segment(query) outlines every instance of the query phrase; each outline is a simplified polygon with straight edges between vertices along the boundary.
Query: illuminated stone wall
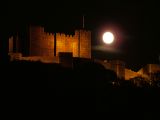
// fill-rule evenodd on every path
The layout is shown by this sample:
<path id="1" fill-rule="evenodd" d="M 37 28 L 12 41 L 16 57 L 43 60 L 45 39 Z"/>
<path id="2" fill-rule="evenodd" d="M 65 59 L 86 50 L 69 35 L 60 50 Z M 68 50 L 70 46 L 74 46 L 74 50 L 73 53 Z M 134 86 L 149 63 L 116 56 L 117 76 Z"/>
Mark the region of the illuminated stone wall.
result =
<path id="1" fill-rule="evenodd" d="M 146 66 L 142 68 L 137 72 L 131 71 L 133 70 L 125 69 L 125 79 L 128 80 L 135 77 L 142 77 L 146 80 L 151 80 L 152 79 L 150 75 L 150 73 L 155 73 L 160 72 L 160 66 L 157 64 L 147 64 Z"/>
<path id="2" fill-rule="evenodd" d="M 73 44 L 73 57 L 80 57 L 80 45 L 79 40 L 80 42 L 79 38 L 80 40 L 79 31 L 77 29 L 75 32 Z"/>
<path id="3" fill-rule="evenodd" d="M 14 61 L 21 60 L 22 56 L 22 53 L 8 53 L 8 54 L 10 57 L 10 61 L 13 61 L 16 60 Z"/>
<path id="4" fill-rule="evenodd" d="M 71 36 L 73 35 L 66 35 L 61 33 L 60 35 L 60 33 L 56 33 L 56 56 L 57 56 L 59 52 L 71 52 L 73 53 L 73 57 L 92 58 L 91 57 L 91 33 L 90 31 L 80 30 L 81 31 L 76 30 L 75 33 L 75 35 Z"/>
<path id="5" fill-rule="evenodd" d="M 60 34 L 61 33 L 56 33 L 56 56 L 58 56 L 58 53 L 61 52 L 73 52 L 73 41 L 75 40 L 74 37 L 75 36 L 70 35 L 66 35 L 62 33 Z"/>
<path id="6" fill-rule="evenodd" d="M 150 75 L 156 73 L 160 72 L 160 65 L 158 64 L 148 64 L 142 68 L 137 72 L 143 75 L 143 76 L 148 76 L 148 80 L 149 79 L 152 79 L 153 76 Z M 147 78 L 147 77 L 146 77 L 146 78 Z"/>
<path id="7" fill-rule="evenodd" d="M 37 61 L 45 63 L 59 63 L 59 57 L 53 56 L 33 56 L 23 57 L 21 53 L 8 53 L 8 54 L 10 57 L 10 61 L 24 60 L 27 61 L 35 61 L 36 62 Z"/>
<path id="8" fill-rule="evenodd" d="M 45 33 L 44 36 L 43 47 L 44 45 L 43 49 L 44 48 L 43 52 L 43 56 L 54 56 L 54 35 L 51 33 Z"/>
<path id="9" fill-rule="evenodd" d="M 39 61 L 45 63 L 59 63 L 59 58 L 54 56 L 50 57 L 51 56 L 30 56 L 28 57 L 21 57 L 21 60 L 32 61 Z"/>
<path id="10" fill-rule="evenodd" d="M 59 52 L 72 52 L 73 56 L 73 57 L 90 58 L 91 58 L 91 33 L 90 31 L 82 30 L 76 30 L 74 35 L 67 35 L 63 33 L 57 33 L 53 34 L 51 33 L 45 32 L 44 28 L 39 26 L 30 26 L 29 29 L 29 56 L 58 56 L 59 54 Z M 56 53 L 55 55 L 53 54 Z M 11 52 L 11 49 L 10 50 Z"/>
<path id="11" fill-rule="evenodd" d="M 125 69 L 125 80 L 129 80 L 136 77 L 141 76 L 143 76 L 141 74 L 130 69 Z"/>
<path id="12" fill-rule="evenodd" d="M 80 30 L 80 57 L 85 58 L 91 58 L 91 32 L 90 31 Z"/>
<path id="13" fill-rule="evenodd" d="M 9 53 L 12 53 L 13 51 L 13 36 L 9 38 L 9 48 L 8 46 L 9 50 Z"/>
<path id="14" fill-rule="evenodd" d="M 8 45 L 9 43 L 8 49 L 8 53 L 15 53 L 22 52 L 20 50 L 20 46 L 18 38 L 18 35 L 14 36 L 11 36 L 9 39 Z"/>
<path id="15" fill-rule="evenodd" d="M 44 32 L 44 28 L 42 27 L 30 27 L 30 56 L 54 56 L 54 36 L 53 34 Z"/>
<path id="16" fill-rule="evenodd" d="M 56 33 L 56 55 L 57 57 L 59 52 L 64 52 L 65 50 L 65 34 Z"/>
<path id="17" fill-rule="evenodd" d="M 43 47 L 42 48 L 43 44 L 43 40 L 44 30 L 42 27 L 30 27 L 30 32 L 29 30 L 30 34 L 30 56 L 42 56 L 43 55 L 42 53 L 43 49 L 42 51 Z"/>

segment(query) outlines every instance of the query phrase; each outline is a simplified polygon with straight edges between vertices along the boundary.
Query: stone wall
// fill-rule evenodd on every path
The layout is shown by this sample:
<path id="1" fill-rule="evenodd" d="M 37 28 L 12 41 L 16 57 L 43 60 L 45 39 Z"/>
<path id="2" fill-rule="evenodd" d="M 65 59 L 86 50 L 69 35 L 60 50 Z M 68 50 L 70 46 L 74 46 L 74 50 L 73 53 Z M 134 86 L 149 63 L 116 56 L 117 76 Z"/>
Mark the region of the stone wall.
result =
<path id="1" fill-rule="evenodd" d="M 117 76 L 122 79 L 125 79 L 125 63 L 123 61 L 117 60 L 111 60 L 110 63 L 111 65 L 111 69 L 116 72 Z"/>
<path id="2" fill-rule="evenodd" d="M 39 26 L 30 26 L 29 29 L 29 33 L 27 38 L 29 42 L 29 46 L 27 47 L 29 50 L 29 55 L 27 56 L 44 56 L 49 57 L 58 56 L 59 54 L 59 52 L 68 52 L 72 53 L 73 57 L 90 58 L 91 58 L 91 33 L 90 31 L 82 30 L 76 30 L 74 35 L 67 35 L 63 33 L 54 33 L 56 34 L 45 32 L 44 28 Z M 12 38 L 9 38 L 9 52 L 15 52 L 14 49 L 14 37 L 10 37 Z M 16 42 L 15 47 L 19 47 L 17 40 Z M 19 52 L 23 52 L 21 51 L 17 51 L 20 48 L 16 48 L 16 51 Z M 23 40 L 24 39 L 20 40 L 23 41 Z M 21 45 L 24 46 L 26 45 Z M 21 43 L 23 43 L 22 41 Z"/>
<path id="3" fill-rule="evenodd" d="M 43 44 L 44 48 L 43 46 L 44 50 L 43 52 L 44 52 L 43 55 L 44 56 L 54 56 L 54 35 L 51 33 L 45 33 L 44 36 L 44 40 Z"/>
<path id="4" fill-rule="evenodd" d="M 44 28 L 40 27 L 30 27 L 29 33 L 30 31 L 29 35 L 30 33 L 30 39 L 29 37 L 30 41 L 30 47 L 29 52 L 30 50 L 30 56 L 43 56 L 43 54 L 45 51 L 43 44 L 44 42 L 44 38 L 43 40 L 44 36 Z"/>
<path id="5" fill-rule="evenodd" d="M 130 69 L 125 69 L 125 80 L 129 80 L 136 77 L 141 76 L 141 74 Z"/>
<path id="6" fill-rule="evenodd" d="M 21 57 L 21 60 L 32 61 L 39 61 L 43 63 L 59 63 L 59 58 L 57 57 L 51 56 L 53 57 L 49 56 L 34 56 L 30 57 Z"/>
<path id="7" fill-rule="evenodd" d="M 54 56 L 54 34 L 50 33 L 48 33 L 44 32 L 44 28 L 42 27 L 31 27 L 30 30 L 30 56 Z"/>
<path id="8" fill-rule="evenodd" d="M 56 56 L 58 56 L 58 53 L 61 52 L 74 52 L 73 49 L 73 43 L 75 39 L 74 40 L 74 36 L 70 35 L 66 35 L 63 33 L 56 33 Z"/>
<path id="9" fill-rule="evenodd" d="M 117 60 L 103 60 L 105 61 L 101 60 L 95 60 L 95 62 L 97 62 L 101 64 L 107 69 L 111 70 L 115 72 L 118 78 L 123 79 L 125 79 L 125 65 L 123 61 Z"/>
<path id="10" fill-rule="evenodd" d="M 54 50 L 57 50 L 56 51 L 56 56 L 58 56 L 58 53 L 61 52 L 72 52 L 74 57 L 91 58 L 91 33 L 90 31 L 82 30 L 77 30 L 75 31 L 75 35 L 67 35 L 63 33 L 56 33 L 56 37 L 54 37 L 54 34 L 50 33 L 48 33 L 44 32 L 44 28 L 42 27 L 30 27 L 30 56 L 54 56 Z M 56 48 L 54 49 L 54 41 L 56 41 Z M 55 38 L 57 39 L 54 39 Z"/>
<path id="11" fill-rule="evenodd" d="M 8 53 L 8 54 L 10 57 L 10 61 L 19 60 L 21 60 L 22 56 L 22 54 L 20 53 Z"/>
<path id="12" fill-rule="evenodd" d="M 91 58 L 91 32 L 90 31 L 80 30 L 80 57 L 85 58 Z"/>
<path id="13" fill-rule="evenodd" d="M 11 53 L 7 54 L 10 56 L 10 61 L 18 61 L 22 60 L 29 61 L 35 61 L 33 62 L 39 61 L 45 63 L 59 63 L 59 57 L 51 56 L 53 57 L 49 56 L 33 56 L 25 57 L 21 55 L 23 54 L 19 53 Z"/>
<path id="14" fill-rule="evenodd" d="M 13 46 L 14 48 L 13 44 L 14 40 L 13 42 L 13 36 L 9 38 L 9 48 L 8 46 L 9 50 L 8 49 L 9 53 L 13 53 L 13 48 L 14 50 Z"/>
<path id="15" fill-rule="evenodd" d="M 75 35 L 71 36 L 73 35 L 66 35 L 62 33 L 56 33 L 56 54 L 57 56 L 59 52 L 71 52 L 73 53 L 73 57 L 90 58 L 91 58 L 91 32 L 83 30 L 76 30 L 75 33 Z"/>

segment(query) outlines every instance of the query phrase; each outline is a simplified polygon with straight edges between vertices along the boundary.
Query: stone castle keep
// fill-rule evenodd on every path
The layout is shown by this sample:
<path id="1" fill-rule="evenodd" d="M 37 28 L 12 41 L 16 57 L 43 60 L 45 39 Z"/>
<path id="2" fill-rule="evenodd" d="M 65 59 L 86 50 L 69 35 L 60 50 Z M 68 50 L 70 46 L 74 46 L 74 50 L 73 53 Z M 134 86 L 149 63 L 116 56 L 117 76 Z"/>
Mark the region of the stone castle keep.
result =
<path id="1" fill-rule="evenodd" d="M 87 58 L 91 58 L 91 31 L 83 30 L 75 30 L 75 34 L 73 35 L 67 35 L 63 33 L 51 33 L 45 32 L 43 27 L 37 26 L 30 26 L 28 30 L 28 33 L 26 37 L 27 39 L 28 40 L 24 40 L 24 38 L 20 39 L 19 36 L 15 37 L 13 37 L 13 36 L 9 38 L 9 53 L 22 53 L 23 55 L 23 51 L 22 51 L 24 44 L 26 44 L 25 49 L 29 51 L 28 52 L 27 56 L 31 58 L 32 57 L 55 57 L 59 56 L 60 51 L 61 52 L 72 53 L 73 57 Z M 27 49 L 26 47 L 27 45 Z"/>

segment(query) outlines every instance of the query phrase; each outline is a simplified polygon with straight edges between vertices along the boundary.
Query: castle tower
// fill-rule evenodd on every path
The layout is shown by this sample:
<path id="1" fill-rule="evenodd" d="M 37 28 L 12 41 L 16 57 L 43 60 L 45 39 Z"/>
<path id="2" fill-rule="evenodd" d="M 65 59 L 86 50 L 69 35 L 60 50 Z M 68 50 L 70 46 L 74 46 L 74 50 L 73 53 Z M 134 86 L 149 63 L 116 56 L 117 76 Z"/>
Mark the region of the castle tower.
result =
<path id="1" fill-rule="evenodd" d="M 13 53 L 13 47 L 14 49 L 13 43 L 14 41 L 13 36 L 9 38 L 9 48 L 8 46 L 9 50 L 8 49 L 9 53 Z"/>
<path id="2" fill-rule="evenodd" d="M 13 36 L 9 38 L 9 53 L 16 53 L 20 52 L 19 38 L 18 34 L 17 32 L 16 36 Z"/>
<path id="3" fill-rule="evenodd" d="M 56 56 L 58 56 L 59 52 L 71 52 L 73 53 L 73 57 L 92 58 L 91 57 L 91 33 L 90 31 L 82 30 L 76 30 L 74 36 L 70 35 L 66 35 L 61 33 L 60 35 L 60 33 L 56 33 Z"/>
<path id="4" fill-rule="evenodd" d="M 79 40 L 76 41 L 78 42 L 77 45 L 77 49 L 76 54 L 77 52 L 76 56 L 78 57 L 87 58 L 91 58 L 91 32 L 90 31 L 82 30 L 76 30 L 75 33 L 75 38 Z"/>
<path id="5" fill-rule="evenodd" d="M 30 55 L 31 56 L 54 56 L 54 35 L 52 34 L 46 33 L 45 34 L 44 29 L 43 27 L 39 27 L 35 26 L 37 27 L 30 27 L 29 30 L 30 47 L 30 49 L 29 47 Z"/>
<path id="6" fill-rule="evenodd" d="M 91 58 L 91 32 L 89 31 L 84 30 L 80 30 L 79 33 L 79 43 L 80 47 L 79 45 L 80 50 L 79 48 L 80 52 L 80 56 L 78 57 L 87 58 Z"/>

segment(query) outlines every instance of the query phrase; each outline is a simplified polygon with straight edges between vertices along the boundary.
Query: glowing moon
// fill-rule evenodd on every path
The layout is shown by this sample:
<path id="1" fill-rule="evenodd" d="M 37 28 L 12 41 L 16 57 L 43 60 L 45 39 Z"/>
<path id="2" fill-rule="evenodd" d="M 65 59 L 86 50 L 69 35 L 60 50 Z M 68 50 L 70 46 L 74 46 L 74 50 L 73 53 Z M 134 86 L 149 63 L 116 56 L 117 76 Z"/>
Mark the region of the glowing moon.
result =
<path id="1" fill-rule="evenodd" d="M 114 39 L 114 35 L 110 32 L 105 32 L 103 35 L 103 42 L 107 44 L 109 44 L 113 43 Z"/>

